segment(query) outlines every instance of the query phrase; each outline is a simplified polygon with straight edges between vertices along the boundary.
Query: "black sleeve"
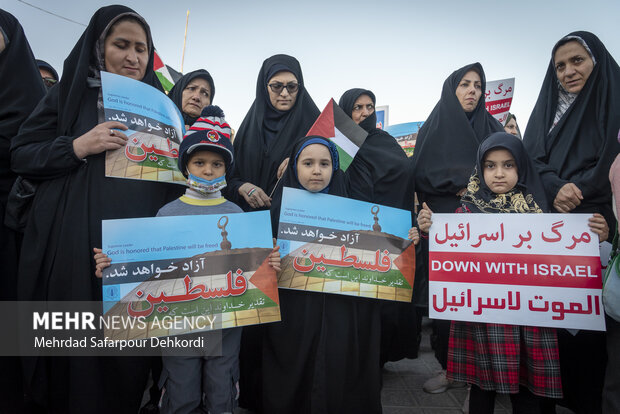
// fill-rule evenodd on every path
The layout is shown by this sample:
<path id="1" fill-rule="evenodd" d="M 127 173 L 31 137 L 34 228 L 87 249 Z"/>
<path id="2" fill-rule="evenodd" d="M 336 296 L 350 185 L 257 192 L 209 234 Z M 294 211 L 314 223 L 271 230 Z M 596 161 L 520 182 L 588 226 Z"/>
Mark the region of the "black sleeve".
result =
<path id="1" fill-rule="evenodd" d="M 58 88 L 53 88 L 43 100 L 41 100 L 33 112 L 22 125 L 17 136 L 13 140 L 11 146 L 11 167 L 13 171 L 24 177 L 37 180 L 42 180 L 54 178 L 65 175 L 82 165 L 85 161 L 76 156 L 73 149 L 73 141 L 75 137 L 67 136 L 58 136 L 57 130 L 58 118 Z"/>

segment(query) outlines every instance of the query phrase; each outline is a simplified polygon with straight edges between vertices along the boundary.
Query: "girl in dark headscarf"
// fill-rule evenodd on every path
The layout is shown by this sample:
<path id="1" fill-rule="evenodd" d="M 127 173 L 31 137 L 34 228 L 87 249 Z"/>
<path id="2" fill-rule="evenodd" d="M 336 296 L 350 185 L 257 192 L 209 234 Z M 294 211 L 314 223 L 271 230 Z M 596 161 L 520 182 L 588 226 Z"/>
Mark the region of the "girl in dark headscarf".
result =
<path id="1" fill-rule="evenodd" d="M 376 127 L 376 115 L 375 111 L 376 99 L 372 91 L 355 87 L 345 92 L 339 100 L 339 107 L 369 134 L 346 172 L 350 197 L 360 200 L 412 211 L 414 202 L 414 190 L 408 158 L 402 148 L 390 134 Z M 381 302 L 374 304 L 368 303 L 369 306 L 374 305 L 381 307 L 381 365 L 388 361 L 397 361 L 403 358 L 416 358 L 419 344 L 421 315 L 417 314 L 415 307 L 410 304 Z"/>
<path id="2" fill-rule="evenodd" d="M 203 69 L 201 69 L 184 74 L 170 91 L 169 96 L 182 113 L 185 125 L 187 129 L 196 122 L 201 113 L 203 108 L 213 104 L 215 88 L 213 79 L 209 72 Z"/>
<path id="3" fill-rule="evenodd" d="M 20 258 L 19 281 L 19 297 L 24 300 L 63 301 L 101 301 L 101 280 L 96 278 L 92 249 L 101 245 L 101 220 L 154 216 L 158 209 L 184 191 L 181 187 L 170 184 L 105 177 L 105 150 L 123 147 L 127 136 L 112 128 L 127 129 L 122 124 L 110 121 L 103 123 L 100 71 L 105 70 L 139 80 L 162 90 L 153 70 L 153 44 L 148 25 L 140 15 L 125 6 L 108 6 L 98 10 L 64 63 L 63 76 L 58 85 L 52 88 L 23 125 L 11 146 L 12 167 L 21 175 L 39 182 L 30 217 L 24 235 L 24 248 Z M 32 398 L 47 410 L 55 412 L 137 412 L 144 388 L 148 366 L 147 359 L 136 357 L 115 358 L 78 357 L 72 358 L 32 358 L 27 369 L 25 381 Z"/>
<path id="4" fill-rule="evenodd" d="M 510 394 L 514 413 L 534 414 L 539 413 L 542 402 L 537 396 L 545 398 L 561 398 L 562 394 L 556 330 L 551 328 L 477 323 L 453 321 L 451 325 L 448 358 L 448 377 L 454 380 L 472 384 L 469 411 L 473 413 L 493 413 L 496 393 Z M 543 185 L 528 155 L 519 139 L 505 132 L 498 132 L 493 134 L 479 146 L 474 174 L 470 178 L 465 195 L 461 198 L 462 204 L 461 211 L 476 213 L 542 213 L 548 211 Z M 420 230 L 427 231 L 430 226 L 431 212 L 426 208 L 419 213 Z"/>
<path id="5" fill-rule="evenodd" d="M 285 413 L 381 413 L 380 393 L 379 340 L 378 334 L 379 314 L 371 307 L 357 305 L 370 299 L 323 293 L 279 289 L 282 321 L 265 326 L 263 368 L 263 412 L 272 414 Z M 333 195 L 346 196 L 345 174 L 339 169 L 338 154 L 334 144 L 323 137 L 310 136 L 298 139 L 290 155 L 290 161 L 274 196 L 271 210 L 274 235 L 277 234 L 283 187 L 302 188 L 314 192 L 326 192 Z M 307 149 L 324 147 L 322 158 L 331 155 L 332 176 L 329 184 L 323 188 L 312 188 L 304 186 L 303 164 L 307 162 Z"/>
<path id="6" fill-rule="evenodd" d="M 544 184 L 548 200 L 554 212 L 601 213 L 609 223 L 615 223 L 611 206 L 611 188 L 607 177 L 610 167 L 620 148 L 617 138 L 620 124 L 620 68 L 603 44 L 593 33 L 579 31 L 571 33 L 563 38 L 553 47 L 551 60 L 541 90 L 524 135 L 524 145 L 535 162 Z M 605 334 L 600 332 L 582 331 L 574 335 L 560 329 L 559 333 L 564 395 L 569 407 L 578 412 L 601 412 L 601 394 L 605 365 Z"/>
<path id="7" fill-rule="evenodd" d="M 255 209 L 267 208 L 271 205 L 269 197 L 275 186 L 277 170 L 281 163 L 291 151 L 295 138 L 306 134 L 315 121 L 320 112 L 306 90 L 300 65 L 296 58 L 286 55 L 275 55 L 264 61 L 258 76 L 255 100 L 237 132 L 234 142 L 236 163 L 229 181 L 228 189 L 231 200 L 247 211 Z"/>
<path id="8" fill-rule="evenodd" d="M 9 13 L 0 9 L 0 35 L 4 48 L 0 48 L 0 120 L 0 261 L 3 271 L 0 280 L 0 301 L 17 300 L 17 271 L 18 239 L 17 234 L 3 225 L 8 195 L 16 177 L 10 168 L 9 148 L 20 126 L 46 93 L 30 47 L 22 27 L 16 18 Z M 22 391 L 19 358 L 2 357 L 0 361 L 0 398 L 3 402 L 3 408 L 8 412 L 20 412 L 24 409 L 21 406 L 23 393 Z"/>
<path id="9" fill-rule="evenodd" d="M 440 100 L 424 123 L 418 134 L 413 159 L 413 178 L 419 202 L 427 204 L 434 212 L 453 213 L 460 205 L 460 196 L 464 194 L 471 171 L 471 166 L 475 164 L 477 150 L 481 142 L 491 133 L 503 131 L 502 125 L 486 111 L 483 94 L 486 89 L 486 78 L 482 67 L 478 62 L 463 67 L 452 73 L 444 82 Z M 425 384 L 424 389 L 428 392 L 443 392 L 452 385 L 445 378 L 445 370 L 447 366 L 447 349 L 449 333 L 449 322 L 438 320 L 434 322 L 435 329 L 434 344 L 435 354 L 444 371 Z M 428 297 L 427 288 L 427 266 L 424 266 L 424 285 L 420 284 L 423 269 L 417 274 L 416 283 L 418 290 L 414 293 L 419 300 L 426 301 Z M 422 256 L 428 259 L 428 243 L 424 238 L 421 244 Z"/>

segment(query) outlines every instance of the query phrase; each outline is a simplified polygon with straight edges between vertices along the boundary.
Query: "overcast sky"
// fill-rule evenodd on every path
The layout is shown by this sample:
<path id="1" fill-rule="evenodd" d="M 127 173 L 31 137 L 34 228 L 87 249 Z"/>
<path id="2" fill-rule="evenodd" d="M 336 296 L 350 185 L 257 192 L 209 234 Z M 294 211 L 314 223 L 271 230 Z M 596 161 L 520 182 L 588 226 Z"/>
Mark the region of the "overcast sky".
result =
<path id="1" fill-rule="evenodd" d="M 307 89 L 321 110 L 332 96 L 337 100 L 345 90 L 355 87 L 371 89 L 377 95 L 377 105 L 390 105 L 390 124 L 424 120 L 438 101 L 443 81 L 455 69 L 475 61 L 482 62 L 488 80 L 516 77 L 512 111 L 517 115 L 522 131 L 534 105 L 549 61 L 551 48 L 558 39 L 573 30 L 586 30 L 597 34 L 617 61 L 620 54 L 620 1 L 524 0 L 514 2 L 488 1 L 352 1 L 348 0 L 276 1 L 229 0 L 223 1 L 180 1 L 144 0 L 124 2 L 143 16 L 151 26 L 156 48 L 166 63 L 180 71 L 186 12 L 191 11 L 183 72 L 204 68 L 213 75 L 216 87 L 215 103 L 223 108 L 231 125 L 237 129 L 254 99 L 257 75 L 263 60 L 274 54 L 283 53 L 295 56 L 301 63 Z M 36 58 L 47 60 L 61 73 L 64 60 L 83 31 L 84 26 L 61 19 L 15 0 L 0 0 L 0 7 L 15 15 L 23 26 Z M 86 25 L 98 7 L 114 3 L 91 0 L 26 0 L 32 4 Z"/>

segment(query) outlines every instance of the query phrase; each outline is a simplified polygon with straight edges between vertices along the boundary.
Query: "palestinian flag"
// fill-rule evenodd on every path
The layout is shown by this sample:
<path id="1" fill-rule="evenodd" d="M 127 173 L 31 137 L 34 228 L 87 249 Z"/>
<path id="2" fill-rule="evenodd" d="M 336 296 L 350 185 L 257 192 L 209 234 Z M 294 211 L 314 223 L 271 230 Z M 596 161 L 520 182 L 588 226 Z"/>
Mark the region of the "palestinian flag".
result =
<path id="1" fill-rule="evenodd" d="M 156 51 L 154 53 L 154 58 L 153 69 L 155 72 L 166 93 L 170 91 L 174 85 L 174 81 L 166 66 Z"/>
<path id="2" fill-rule="evenodd" d="M 338 150 L 340 161 L 340 167 L 344 172 L 348 168 L 357 152 L 364 142 L 368 134 L 365 130 L 360 127 L 340 108 L 332 98 L 315 122 L 309 131 L 307 135 L 317 135 L 322 136 L 331 140 L 336 144 Z"/>

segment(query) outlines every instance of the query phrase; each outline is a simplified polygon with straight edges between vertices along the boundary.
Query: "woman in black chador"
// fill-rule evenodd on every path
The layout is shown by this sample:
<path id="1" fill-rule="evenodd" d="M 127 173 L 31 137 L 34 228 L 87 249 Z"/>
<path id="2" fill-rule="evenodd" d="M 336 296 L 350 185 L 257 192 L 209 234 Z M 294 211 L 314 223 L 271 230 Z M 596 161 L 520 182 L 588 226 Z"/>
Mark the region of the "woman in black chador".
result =
<path id="1" fill-rule="evenodd" d="M 259 209 L 268 209 L 271 205 L 270 197 L 276 185 L 278 168 L 282 162 L 290 153 L 297 137 L 306 135 L 320 113 L 306 89 L 300 64 L 293 56 L 278 54 L 265 60 L 258 74 L 255 99 L 234 138 L 235 162 L 231 175 L 227 178 L 228 186 L 224 191 L 227 199 L 231 200 L 246 211 L 253 211 Z M 240 383 L 241 388 L 240 406 L 257 410 L 260 406 L 261 386 L 261 349 L 263 326 L 244 327 L 240 357 L 240 366 L 241 370 Z"/>
<path id="2" fill-rule="evenodd" d="M 345 173 L 347 177 L 349 196 L 356 199 L 411 211 L 414 206 L 414 190 L 408 158 L 402 148 L 390 134 L 376 127 L 375 96 L 372 91 L 360 88 L 354 88 L 345 92 L 339 100 L 339 105 L 348 116 L 361 127 L 368 132 L 368 136 Z M 404 303 L 381 301 L 368 301 L 367 306 L 374 306 L 381 309 L 381 349 L 380 362 L 381 366 L 388 361 L 397 361 L 403 358 L 416 358 L 419 346 L 421 313 L 417 312 L 415 305 Z"/>
<path id="3" fill-rule="evenodd" d="M 300 64 L 294 57 L 282 54 L 272 56 L 264 61 L 257 79 L 256 97 L 237 132 L 234 142 L 236 164 L 228 183 L 228 198 L 247 211 L 270 208 L 270 196 L 276 184 L 278 167 L 290 152 L 297 137 L 306 135 L 320 113 L 306 89 Z"/>
<path id="4" fill-rule="evenodd" d="M 11 148 L 12 167 L 18 174 L 39 182 L 30 217 L 24 236 L 24 247 L 20 259 L 18 294 L 21 300 L 54 301 L 101 301 L 101 280 L 96 278 L 92 249 L 102 244 L 101 220 L 154 216 L 160 207 L 178 196 L 183 190 L 179 185 L 105 177 L 105 151 L 125 146 L 126 136 L 120 131 L 127 128 L 114 121 L 103 122 L 100 72 L 104 70 L 139 80 L 162 90 L 153 70 L 153 43 L 148 25 L 140 15 L 125 6 L 107 6 L 97 11 L 65 62 L 61 81 L 51 89 L 23 125 Z M 133 413 L 138 411 L 148 372 L 147 359 L 139 357 L 29 358 L 25 374 L 26 390 L 43 411 L 69 413 L 100 412 Z"/>
<path id="5" fill-rule="evenodd" d="M 504 131 L 502 125 L 486 111 L 484 97 L 486 86 L 485 74 L 479 62 L 462 67 L 452 73 L 444 82 L 440 100 L 424 123 L 418 134 L 413 159 L 413 175 L 415 182 L 415 187 L 420 204 L 426 203 L 433 212 L 454 213 L 460 206 L 460 198 L 465 192 L 471 171 L 471 166 L 475 164 L 478 147 L 492 132 Z M 445 378 L 450 321 L 435 320 L 433 342 L 436 356 L 442 367 L 442 372 L 423 385 L 426 392 L 437 393 L 443 392 L 453 385 Z M 422 271 L 416 275 L 416 293 L 418 300 L 427 300 L 428 266 L 425 262 L 425 286 L 421 286 Z M 422 257 L 428 259 L 428 242 L 423 238 L 421 243 Z"/>
<path id="6" fill-rule="evenodd" d="M 202 111 L 206 106 L 212 105 L 215 93 L 215 88 L 213 78 L 207 70 L 199 69 L 184 75 L 178 80 L 170 91 L 169 96 L 181 112 L 186 126 L 186 131 L 199 118 Z"/>
<path id="7" fill-rule="evenodd" d="M 608 176 L 611 165 L 620 150 L 618 139 L 620 122 L 620 68 L 603 44 L 594 34 L 587 32 L 574 32 L 560 39 L 553 48 L 551 59 L 537 102 L 530 117 L 524 136 L 524 144 L 535 163 L 543 181 L 548 201 L 554 212 L 567 213 L 601 213 L 611 228 L 616 225 L 612 210 L 611 188 Z M 604 333 L 591 331 L 569 332 L 565 330 L 558 330 L 562 379 L 565 401 L 571 409 L 579 413 L 592 413 L 601 412 L 601 397 L 606 358 Z M 619 389 L 606 392 L 607 405 L 615 399 L 615 407 L 620 407 Z M 619 329 L 612 319 L 607 321 L 608 331 Z M 614 359 L 618 349 L 613 349 L 610 355 Z M 618 412 L 610 408 L 608 412 Z"/>
<path id="8" fill-rule="evenodd" d="M 0 280 L 0 301 L 17 300 L 17 263 L 19 240 L 18 234 L 4 225 L 4 220 L 7 203 L 7 198 L 16 177 L 10 168 L 9 148 L 22 123 L 32 111 L 46 92 L 32 52 L 21 25 L 16 18 L 9 13 L 0 9 L 0 86 L 0 147 L 0 261 L 3 271 Z M 1 357 L 0 362 L 0 399 L 3 409 L 7 412 L 23 412 L 22 403 L 21 370 L 18 357 Z"/>

